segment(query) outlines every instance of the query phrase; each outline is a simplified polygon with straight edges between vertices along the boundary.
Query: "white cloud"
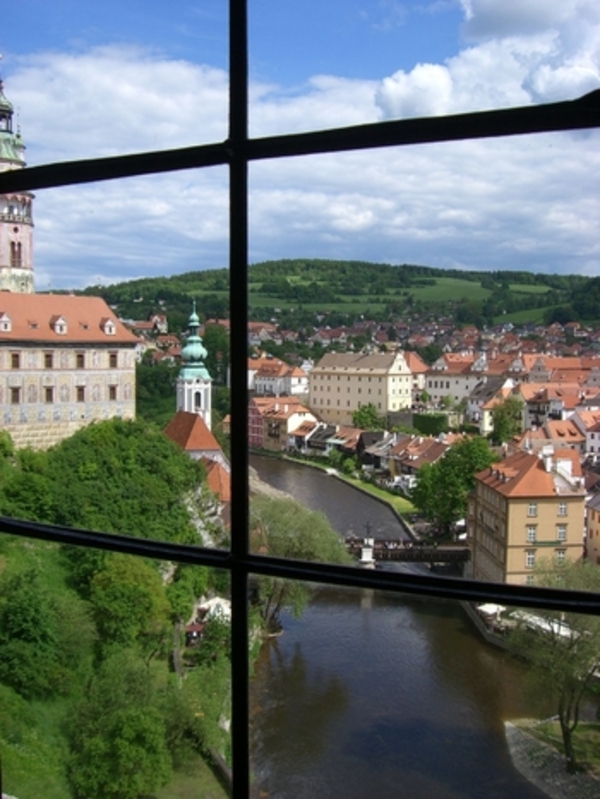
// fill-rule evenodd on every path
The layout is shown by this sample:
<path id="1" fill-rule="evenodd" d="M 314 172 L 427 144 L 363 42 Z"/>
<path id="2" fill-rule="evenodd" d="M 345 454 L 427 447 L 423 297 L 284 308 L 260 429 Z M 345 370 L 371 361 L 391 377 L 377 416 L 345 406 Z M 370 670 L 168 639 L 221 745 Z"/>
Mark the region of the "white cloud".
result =
<path id="1" fill-rule="evenodd" d="M 600 169 L 599 134 L 589 132 L 423 146 L 253 163 L 250 169 L 251 260 L 280 257 L 334 257 L 484 269 L 514 268 L 589 273 L 598 268 L 600 207 L 594 178 Z M 547 2 L 543 16 L 533 2 L 509 28 L 484 0 L 470 0 L 465 29 L 481 39 L 442 64 L 421 64 L 377 82 L 316 75 L 307 85 L 293 89 L 256 84 L 251 87 L 251 134 L 267 135 L 372 122 L 384 118 L 450 113 L 574 97 L 600 84 L 598 49 L 600 25 L 589 2 L 567 2 L 576 19 L 562 13 L 562 4 Z M 78 54 L 44 53 L 24 58 L 6 79 L 6 94 L 18 106 L 30 164 L 223 140 L 227 134 L 227 76 L 220 69 L 169 59 L 141 49 L 114 46 Z M 39 192 L 35 203 L 37 288 L 73 286 L 226 265 L 228 244 L 227 170 L 222 168 Z M 535 11 L 537 24 L 527 22 Z"/>
<path id="2" fill-rule="evenodd" d="M 28 158 L 31 163 L 86 157 L 98 157 L 123 152 L 161 149 L 221 140 L 226 137 L 227 109 L 227 74 L 221 70 L 162 58 L 150 52 L 131 47 L 115 46 L 94 49 L 84 54 L 43 53 L 21 60 L 21 66 L 11 78 L 9 93 L 16 96 L 25 138 L 37 145 Z"/>
<path id="3" fill-rule="evenodd" d="M 376 95 L 378 104 L 385 118 L 406 118 L 428 113 L 440 114 L 572 99 L 600 87 L 600 4 L 593 0 L 460 0 L 466 16 L 463 32 L 467 38 L 478 42 L 442 64 L 418 64 L 410 72 L 400 71 L 382 81 Z"/>
<path id="4" fill-rule="evenodd" d="M 475 39 L 536 34 L 553 27 L 562 25 L 570 19 L 581 9 L 592 4 L 587 0 L 499 0 L 460 0 L 466 20 L 463 26 L 463 33 L 466 37 Z"/>

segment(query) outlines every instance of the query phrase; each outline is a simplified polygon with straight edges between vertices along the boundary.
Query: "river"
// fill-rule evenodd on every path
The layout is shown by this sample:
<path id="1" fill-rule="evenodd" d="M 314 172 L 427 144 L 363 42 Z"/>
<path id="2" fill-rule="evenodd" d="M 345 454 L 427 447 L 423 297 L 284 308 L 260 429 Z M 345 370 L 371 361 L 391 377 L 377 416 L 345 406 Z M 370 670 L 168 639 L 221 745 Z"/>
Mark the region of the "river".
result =
<path id="1" fill-rule="evenodd" d="M 546 795 L 526 781 L 513 767 L 504 738 L 503 720 L 551 712 L 531 697 L 525 679 L 526 667 L 482 641 L 458 604 L 402 597 L 383 592 L 321 587 L 300 620 L 284 615 L 284 634 L 262 646 L 252 683 L 252 768 L 258 795 L 275 799 L 351 799 L 405 797 L 413 799 L 540 799 Z M 339 534 L 363 534 L 368 521 L 375 535 L 398 537 L 400 529 L 394 514 L 383 505 L 314 469 L 272 459 L 252 457 L 251 464 L 265 482 L 289 493 L 309 508 L 323 511 Z"/>

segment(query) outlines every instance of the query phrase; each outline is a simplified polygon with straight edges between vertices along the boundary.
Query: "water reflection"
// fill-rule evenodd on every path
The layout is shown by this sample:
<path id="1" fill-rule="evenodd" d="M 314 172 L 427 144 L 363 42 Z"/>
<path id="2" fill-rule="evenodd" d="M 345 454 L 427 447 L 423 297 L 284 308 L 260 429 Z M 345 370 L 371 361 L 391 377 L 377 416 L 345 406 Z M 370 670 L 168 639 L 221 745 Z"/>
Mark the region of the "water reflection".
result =
<path id="1" fill-rule="evenodd" d="M 380 593 L 322 588 L 301 620 L 284 617 L 285 634 L 262 650 L 253 682 L 253 766 L 257 783 L 267 796 L 294 799 L 305 797 L 410 797 L 414 799 L 478 799 L 483 796 L 517 799 L 540 799 L 543 795 L 514 770 L 504 742 L 503 720 L 538 712 L 522 689 L 522 666 L 499 651 L 483 646 L 464 626 L 463 614 L 459 606 L 409 600 Z"/>
<path id="2" fill-rule="evenodd" d="M 272 799 L 296 799 L 330 797 L 349 799 L 409 797 L 413 799 L 542 799 L 544 794 L 528 782 L 514 769 L 505 743 L 503 720 L 543 715 L 547 710 L 535 702 L 524 685 L 525 667 L 502 651 L 485 644 L 474 632 L 461 606 L 455 603 L 410 599 L 379 592 L 320 588 L 300 620 L 283 616 L 284 634 L 261 652 L 253 682 L 253 767 L 258 789 Z M 347 533 L 350 518 L 356 530 L 365 519 L 378 528 L 397 523 L 389 509 L 316 471 L 273 460 L 257 459 L 261 477 L 314 509 L 324 511 L 338 532 Z"/>
<path id="3" fill-rule="evenodd" d="M 260 715 L 260 722 L 256 729 L 255 748 L 258 762 L 266 752 L 271 757 L 282 745 L 286 750 L 293 751 L 296 764 L 300 768 L 315 761 L 324 750 L 333 720 L 341 717 L 348 706 L 349 698 L 348 688 L 336 673 L 330 673 L 320 668 L 313 670 L 303 655 L 301 642 L 296 641 L 291 651 L 279 645 L 279 637 L 268 641 L 263 648 L 258 668 L 262 672 L 268 672 L 268 691 L 252 709 L 252 716 Z"/>

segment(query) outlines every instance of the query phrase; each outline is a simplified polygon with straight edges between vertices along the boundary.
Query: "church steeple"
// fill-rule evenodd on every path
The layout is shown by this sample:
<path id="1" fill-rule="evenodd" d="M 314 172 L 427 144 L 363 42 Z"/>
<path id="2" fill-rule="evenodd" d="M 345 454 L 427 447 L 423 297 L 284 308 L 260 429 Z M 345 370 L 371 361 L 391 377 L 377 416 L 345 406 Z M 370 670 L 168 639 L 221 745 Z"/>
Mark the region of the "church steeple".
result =
<path id="1" fill-rule="evenodd" d="M 33 233 L 32 204 L 34 195 L 26 191 L 0 195 L 0 290 L 6 290 L 18 293 L 34 293 L 33 267 Z M 19 131 L 13 131 L 13 106 L 4 93 L 4 83 L 0 76 L 0 172 L 16 169 L 22 169 L 25 165 L 24 154 L 25 146 Z"/>
<path id="2" fill-rule="evenodd" d="M 194 301 L 192 313 L 189 318 L 188 325 L 189 333 L 184 347 L 181 354 L 182 366 L 177 381 L 177 411 L 183 410 L 201 415 L 210 431 L 211 427 L 211 388 L 212 380 L 204 362 L 207 352 L 198 333 L 200 324 Z"/>

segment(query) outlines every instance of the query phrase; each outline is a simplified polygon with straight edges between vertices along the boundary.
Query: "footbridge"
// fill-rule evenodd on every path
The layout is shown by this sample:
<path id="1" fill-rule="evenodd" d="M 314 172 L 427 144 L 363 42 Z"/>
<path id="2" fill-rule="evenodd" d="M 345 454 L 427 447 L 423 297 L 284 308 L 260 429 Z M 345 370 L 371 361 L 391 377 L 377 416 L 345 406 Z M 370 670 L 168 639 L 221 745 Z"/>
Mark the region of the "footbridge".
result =
<path id="1" fill-rule="evenodd" d="M 400 540 L 386 540 L 370 538 L 360 538 L 352 536 L 345 539 L 348 552 L 356 558 L 364 565 L 369 565 L 381 561 L 423 562 L 431 564 L 462 564 L 468 562 L 471 556 L 470 549 L 463 545 L 446 544 L 442 545 L 425 545 L 425 543 Z"/>

